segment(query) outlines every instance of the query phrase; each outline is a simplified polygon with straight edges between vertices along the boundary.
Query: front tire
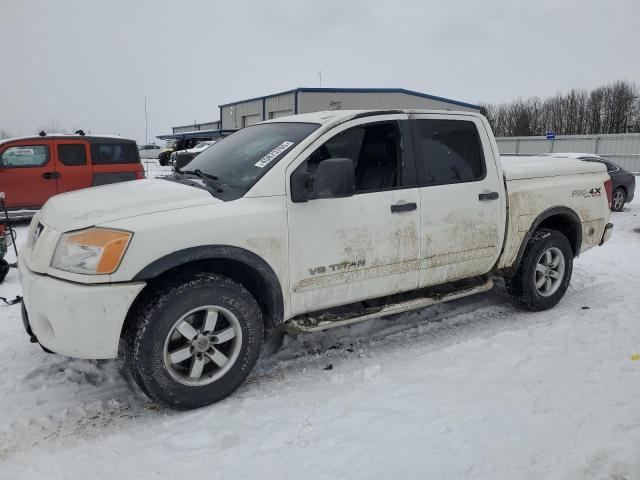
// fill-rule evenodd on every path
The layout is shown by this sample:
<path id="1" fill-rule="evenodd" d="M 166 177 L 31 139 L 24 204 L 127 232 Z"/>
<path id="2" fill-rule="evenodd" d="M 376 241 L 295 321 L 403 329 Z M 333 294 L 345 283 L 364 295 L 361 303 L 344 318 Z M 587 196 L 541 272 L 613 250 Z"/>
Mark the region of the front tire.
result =
<path id="1" fill-rule="evenodd" d="M 505 280 L 507 290 L 516 303 L 531 311 L 541 311 L 551 308 L 557 304 L 564 295 L 568 287 L 572 273 L 573 259 L 573 252 L 566 236 L 555 230 L 540 229 L 535 232 L 529 241 L 523 256 L 514 276 Z"/>
<path id="2" fill-rule="evenodd" d="M 621 187 L 619 187 L 614 190 L 612 197 L 612 211 L 620 212 L 624 209 L 624 205 L 626 202 L 626 191 Z"/>
<path id="3" fill-rule="evenodd" d="M 261 313 L 256 301 L 244 287 L 220 275 L 201 273 L 192 278 L 179 280 L 169 283 L 138 303 L 133 314 L 133 325 L 125 334 L 127 364 L 135 381 L 151 399 L 173 408 L 184 409 L 198 408 L 218 401 L 228 396 L 243 382 L 257 361 L 263 341 L 263 323 Z"/>

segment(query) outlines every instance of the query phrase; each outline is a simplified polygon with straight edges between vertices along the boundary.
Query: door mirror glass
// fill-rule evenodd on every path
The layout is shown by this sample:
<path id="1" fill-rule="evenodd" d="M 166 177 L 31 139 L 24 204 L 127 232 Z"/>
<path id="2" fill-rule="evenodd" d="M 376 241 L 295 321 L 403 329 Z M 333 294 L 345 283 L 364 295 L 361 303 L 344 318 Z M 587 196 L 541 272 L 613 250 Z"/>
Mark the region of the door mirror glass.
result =
<path id="1" fill-rule="evenodd" d="M 302 202 L 313 199 L 332 198 L 342 198 L 354 195 L 355 189 L 355 170 L 353 161 L 348 158 L 332 158 L 321 161 L 314 174 L 304 171 L 298 172 L 293 175 L 291 184 L 292 192 L 292 200 L 295 202 Z"/>

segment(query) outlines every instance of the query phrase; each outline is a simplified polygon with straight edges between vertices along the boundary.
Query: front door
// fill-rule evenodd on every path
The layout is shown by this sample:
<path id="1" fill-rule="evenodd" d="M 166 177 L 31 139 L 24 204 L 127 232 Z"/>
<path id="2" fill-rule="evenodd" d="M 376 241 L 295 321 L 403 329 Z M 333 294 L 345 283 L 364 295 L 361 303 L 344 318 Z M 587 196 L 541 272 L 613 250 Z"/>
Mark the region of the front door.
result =
<path id="1" fill-rule="evenodd" d="M 477 117 L 452 114 L 422 114 L 412 116 L 412 128 L 420 189 L 422 231 L 421 236 L 421 252 L 420 287 L 430 286 L 488 273 L 498 259 L 504 235 L 505 203 L 502 181 L 485 127 Z"/>
<path id="2" fill-rule="evenodd" d="M 58 192 L 56 175 L 55 164 L 50 148 L 50 141 L 28 141 L 12 142 L 0 146 L 0 192 L 5 192 L 5 203 L 8 208 L 36 209 L 41 207 L 47 199 Z"/>
<path id="3" fill-rule="evenodd" d="M 56 156 L 56 168 L 58 180 L 58 192 L 60 193 L 91 187 L 93 180 L 92 166 L 88 160 L 90 153 L 88 142 L 75 140 L 55 140 L 54 145 Z"/>
<path id="4" fill-rule="evenodd" d="M 404 147 L 410 135 L 405 115 L 387 115 L 371 120 L 360 119 L 349 122 L 321 137 L 301 157 L 303 161 L 295 162 L 287 169 L 287 179 L 299 168 L 313 173 L 319 163 L 328 158 L 351 158 L 354 162 L 356 181 L 356 194 L 347 198 L 316 199 L 295 204 L 288 195 L 289 255 L 291 306 L 293 315 L 415 289 L 418 282 L 420 222 L 420 191 L 414 187 L 415 173 Z"/>

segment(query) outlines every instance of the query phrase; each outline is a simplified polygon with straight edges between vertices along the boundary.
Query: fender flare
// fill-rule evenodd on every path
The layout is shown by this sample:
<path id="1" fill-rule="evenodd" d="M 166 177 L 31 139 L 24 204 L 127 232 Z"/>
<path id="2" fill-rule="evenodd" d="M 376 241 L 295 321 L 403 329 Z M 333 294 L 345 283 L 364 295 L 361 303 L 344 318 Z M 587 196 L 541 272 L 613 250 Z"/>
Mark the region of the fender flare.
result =
<path id="1" fill-rule="evenodd" d="M 131 281 L 149 281 L 176 267 L 200 260 L 230 260 L 238 262 L 253 270 L 260 276 L 267 288 L 267 295 L 268 307 L 273 318 L 269 319 L 275 324 L 280 323 L 284 317 L 284 302 L 280 281 L 272 268 L 266 261 L 256 254 L 244 248 L 224 245 L 203 245 L 205 246 L 191 247 L 173 252 L 152 262 L 137 273 Z"/>
<path id="2" fill-rule="evenodd" d="M 547 219 L 557 215 L 560 216 L 569 217 L 578 227 L 582 223 L 577 213 L 571 208 L 564 206 L 554 206 L 544 211 L 538 215 L 525 235 L 519 249 L 518 254 L 511 268 L 511 273 L 514 274 L 521 260 L 527 246 L 533 234 L 537 229 L 541 223 Z M 578 229 L 577 242 L 576 241 L 574 256 L 578 256 L 581 248 L 582 238 L 582 233 L 581 229 Z"/>

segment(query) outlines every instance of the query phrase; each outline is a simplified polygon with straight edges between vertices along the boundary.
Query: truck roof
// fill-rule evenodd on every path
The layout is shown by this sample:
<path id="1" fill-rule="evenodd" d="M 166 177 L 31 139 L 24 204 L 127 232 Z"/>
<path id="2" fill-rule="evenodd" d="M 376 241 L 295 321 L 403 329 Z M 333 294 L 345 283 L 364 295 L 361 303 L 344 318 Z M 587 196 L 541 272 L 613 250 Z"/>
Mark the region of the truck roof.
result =
<path id="1" fill-rule="evenodd" d="M 593 153 L 588 153 L 566 152 L 554 152 L 556 153 L 539 154 L 542 156 L 546 156 L 560 158 L 582 159 L 587 158 L 594 158 L 598 159 L 605 160 L 604 158 L 597 154 Z"/>
<path id="2" fill-rule="evenodd" d="M 260 123 L 296 122 L 325 124 L 342 123 L 351 119 L 360 117 L 381 115 L 396 114 L 458 114 L 468 116 L 483 117 L 480 113 L 472 111 L 454 110 L 416 109 L 373 109 L 369 110 L 335 110 L 321 111 L 292 115 L 266 121 Z"/>

